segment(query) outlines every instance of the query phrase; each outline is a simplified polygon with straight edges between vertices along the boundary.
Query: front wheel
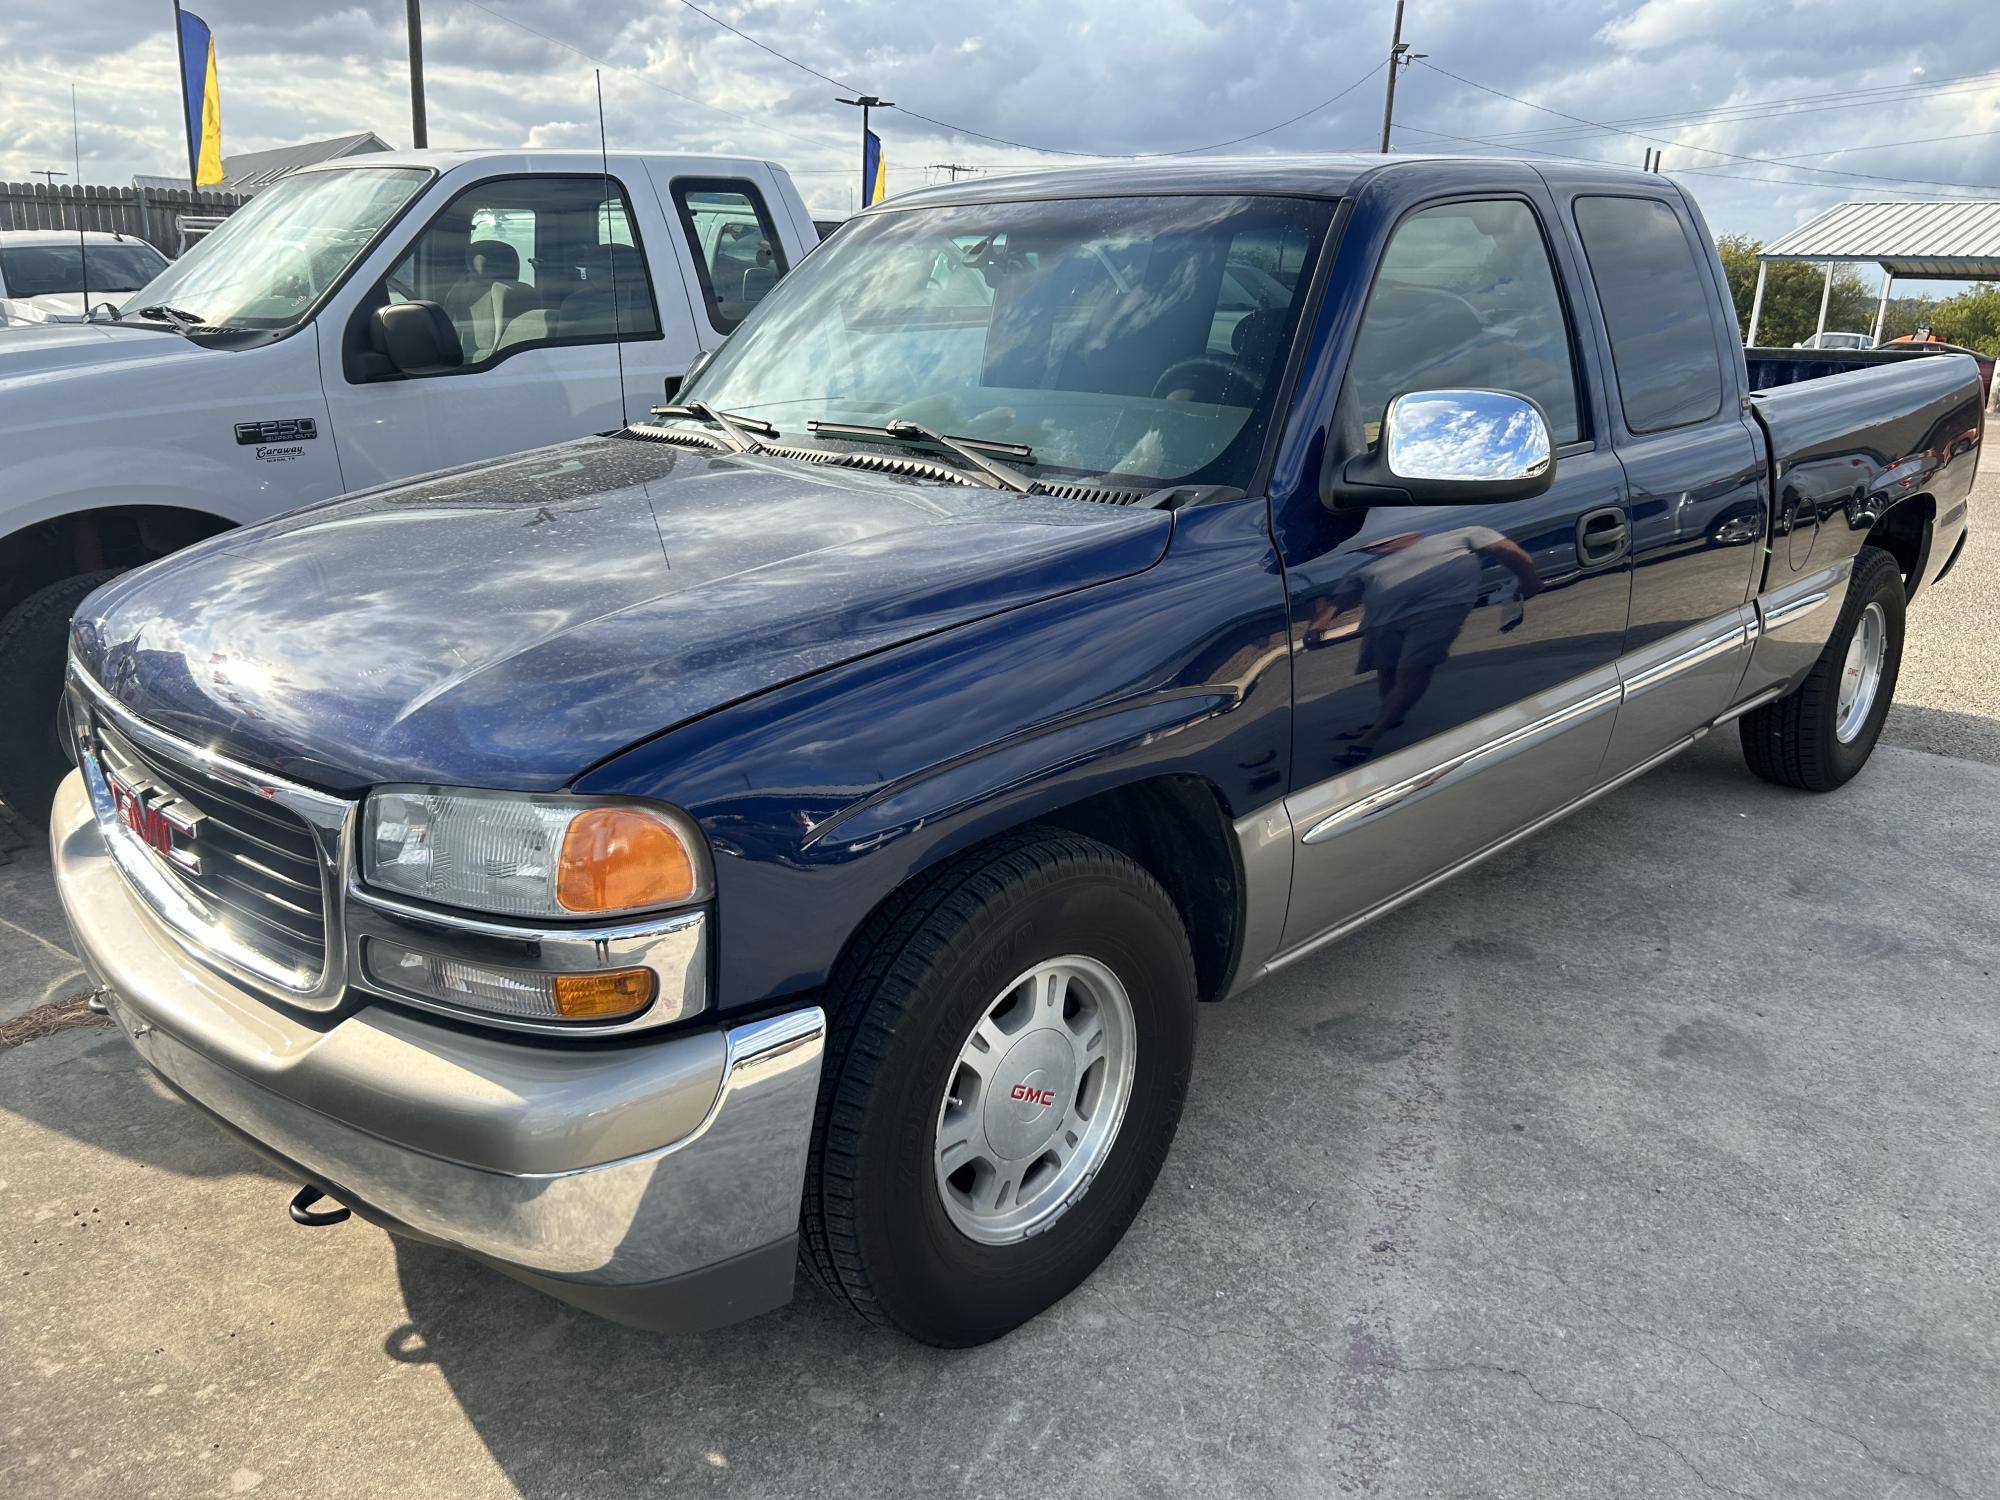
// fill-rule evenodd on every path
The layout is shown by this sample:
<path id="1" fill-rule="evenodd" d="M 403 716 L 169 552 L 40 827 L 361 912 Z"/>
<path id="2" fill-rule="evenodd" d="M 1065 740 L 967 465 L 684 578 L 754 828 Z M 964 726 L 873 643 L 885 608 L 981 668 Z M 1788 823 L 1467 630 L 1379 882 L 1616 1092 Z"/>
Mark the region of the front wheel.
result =
<path id="1" fill-rule="evenodd" d="M 1873 752 L 1893 698 L 1902 654 L 1906 599 L 1904 582 L 1897 561 L 1881 549 L 1864 545 L 1856 559 L 1846 599 L 1831 638 L 1801 685 L 1787 696 L 1743 716 L 1739 730 L 1746 762 L 1755 774 L 1774 783 L 1817 792 L 1833 791 L 1857 774 Z"/>
<path id="2" fill-rule="evenodd" d="M 0 798 L 27 822 L 45 826 L 56 790 L 69 765 L 59 726 L 69 628 L 76 609 L 89 594 L 119 572 L 114 568 L 57 580 L 31 595 L 0 620 L 0 698 L 9 708 L 0 725 Z"/>
<path id="3" fill-rule="evenodd" d="M 802 1230 L 809 1270 L 862 1316 L 938 1346 L 969 1346 L 1003 1335 L 1079 1285 L 1116 1244 L 1150 1192 L 1178 1123 L 1192 1060 L 1196 982 L 1186 934 L 1166 891 L 1132 860 L 1098 842 L 1051 829 L 1019 834 L 958 861 L 872 919 L 828 994 L 834 1026 L 806 1184 Z"/>

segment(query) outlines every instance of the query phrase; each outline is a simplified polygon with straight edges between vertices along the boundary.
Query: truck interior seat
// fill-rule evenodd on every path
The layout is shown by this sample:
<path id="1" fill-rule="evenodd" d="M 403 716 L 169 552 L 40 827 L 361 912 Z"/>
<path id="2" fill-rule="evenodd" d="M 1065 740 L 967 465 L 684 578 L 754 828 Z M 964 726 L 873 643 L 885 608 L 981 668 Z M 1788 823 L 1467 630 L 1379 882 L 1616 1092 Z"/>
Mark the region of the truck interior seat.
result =
<path id="1" fill-rule="evenodd" d="M 467 363 L 475 363 L 490 356 L 501 344 L 501 335 L 520 315 L 540 305 L 535 291 L 519 279 L 519 253 L 507 242 L 494 239 L 471 240 L 467 248 L 467 271 L 445 296 L 444 305 L 465 343 Z"/>

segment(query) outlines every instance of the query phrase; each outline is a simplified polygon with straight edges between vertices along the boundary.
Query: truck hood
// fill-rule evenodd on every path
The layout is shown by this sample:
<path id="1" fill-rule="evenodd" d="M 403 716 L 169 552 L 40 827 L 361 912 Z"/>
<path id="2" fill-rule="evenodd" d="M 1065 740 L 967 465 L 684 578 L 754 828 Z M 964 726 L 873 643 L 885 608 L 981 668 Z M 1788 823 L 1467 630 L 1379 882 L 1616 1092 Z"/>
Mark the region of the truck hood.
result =
<path id="1" fill-rule="evenodd" d="M 167 329 L 121 326 L 113 324 L 51 321 L 38 323 L 7 324 L 4 337 L 0 337 L 0 393 L 12 388 L 23 389 L 52 377 L 67 378 L 102 368 L 149 364 L 165 379 L 172 367 L 194 362 L 210 352 Z"/>
<path id="2" fill-rule="evenodd" d="M 702 453 L 640 438 L 589 439 L 335 501 L 208 541 L 106 585 L 78 611 L 73 640 L 80 665 L 141 718 L 224 753 L 336 792 L 397 780 L 542 790 L 562 786 L 612 753 L 735 700 L 952 625 L 1144 569 L 1160 558 L 1173 525 L 1168 512 L 906 479 L 777 459 Z"/>

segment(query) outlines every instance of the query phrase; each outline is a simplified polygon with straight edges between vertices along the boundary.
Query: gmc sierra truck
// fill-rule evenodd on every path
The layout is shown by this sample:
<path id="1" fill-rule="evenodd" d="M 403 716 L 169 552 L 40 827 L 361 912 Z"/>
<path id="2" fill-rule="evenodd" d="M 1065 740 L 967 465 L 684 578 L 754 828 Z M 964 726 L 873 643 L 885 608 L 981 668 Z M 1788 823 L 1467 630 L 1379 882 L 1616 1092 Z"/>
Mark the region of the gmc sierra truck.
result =
<path id="1" fill-rule="evenodd" d="M 8 328 L 0 345 L 0 698 L 24 708 L 0 722 L 0 799 L 40 821 L 67 765 L 53 730 L 74 606 L 109 575 L 215 533 L 347 491 L 617 428 L 667 397 L 695 357 L 716 346 L 787 268 L 818 243 L 817 229 L 786 172 L 749 158 L 562 151 L 426 151 L 371 154 L 301 169 L 269 187 L 171 265 L 142 245 L 155 270 L 121 279 L 120 307 L 85 324 Z M 12 246 L 0 243 L 0 268 L 13 286 Z"/>
<path id="2" fill-rule="evenodd" d="M 1907 605 L 1961 549 L 1983 423 L 1972 361 L 1924 354 L 1812 380 L 1813 351 L 1742 352 L 1718 260 L 1694 205 L 1659 174 L 1484 159 L 1327 157 L 1089 168 L 918 191 L 859 214 L 783 281 L 670 405 L 625 430 L 352 496 L 204 542 L 94 592 L 72 628 L 66 732 L 78 760 L 52 810 L 57 878 L 79 947 L 134 1048 L 161 1079 L 293 1174 L 302 1222 L 353 1215 L 469 1254 L 583 1309 L 661 1330 L 750 1316 L 791 1296 L 796 1261 L 863 1317 L 943 1346 L 993 1339 L 1055 1302 L 1092 1271 L 1139 1212 L 1169 1150 L 1189 1078 L 1198 1003 L 1231 996 L 1729 725 L 1755 773 L 1784 787 L 1830 792 L 1868 761 L 1895 690 Z"/>

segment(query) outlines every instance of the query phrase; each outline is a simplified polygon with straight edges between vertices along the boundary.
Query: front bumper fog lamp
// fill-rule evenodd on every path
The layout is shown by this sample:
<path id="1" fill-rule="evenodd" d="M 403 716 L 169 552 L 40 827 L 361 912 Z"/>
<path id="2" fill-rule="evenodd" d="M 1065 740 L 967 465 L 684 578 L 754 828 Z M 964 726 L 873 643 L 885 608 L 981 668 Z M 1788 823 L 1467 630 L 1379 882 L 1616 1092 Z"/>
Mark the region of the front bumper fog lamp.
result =
<path id="1" fill-rule="evenodd" d="M 384 989 L 463 1009 L 534 1021 L 598 1021 L 630 1016 L 648 1007 L 656 996 L 656 978 L 650 969 L 634 968 L 574 974 L 554 974 L 442 957 L 371 937 L 364 946 L 364 965 L 370 980 Z"/>

